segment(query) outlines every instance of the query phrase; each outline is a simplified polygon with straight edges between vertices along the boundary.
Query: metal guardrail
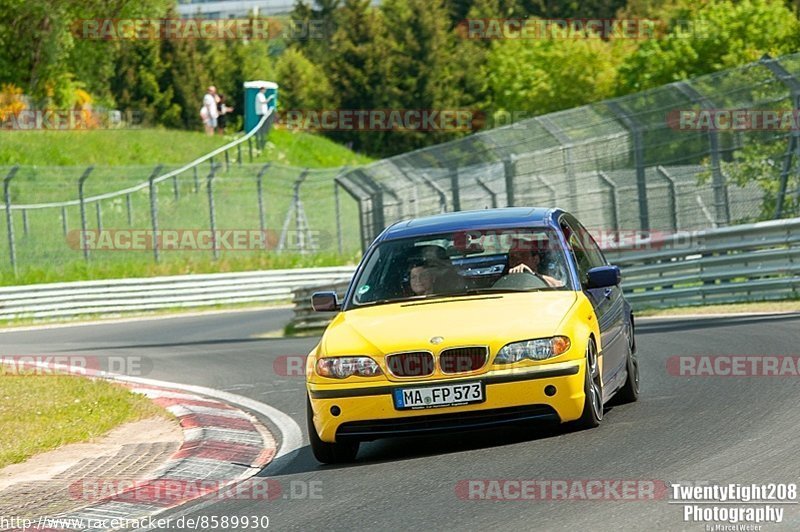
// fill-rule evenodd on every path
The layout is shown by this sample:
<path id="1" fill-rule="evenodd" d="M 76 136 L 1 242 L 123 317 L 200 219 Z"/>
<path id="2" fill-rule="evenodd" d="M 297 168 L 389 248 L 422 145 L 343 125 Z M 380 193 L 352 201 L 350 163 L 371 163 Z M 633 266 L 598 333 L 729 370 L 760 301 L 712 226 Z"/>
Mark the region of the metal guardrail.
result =
<path id="1" fill-rule="evenodd" d="M 290 300 L 294 290 L 304 286 L 313 286 L 349 280 L 353 272 L 353 267 L 328 267 L 296 270 L 278 270 L 200 275 L 193 275 L 32 285 L 0 288 L 0 320 L 72 317 L 101 314 L 135 312 L 173 308 L 186 308 L 215 305 Z"/>
<path id="2" fill-rule="evenodd" d="M 606 249 L 608 259 L 623 268 L 623 289 L 635 309 L 800 298 L 800 217 L 705 231 L 681 233 L 664 238 L 639 241 L 634 249 Z M 322 268 L 194 275 L 17 286 L 0 288 L 0 320 L 66 317 L 243 303 L 293 300 L 296 313 L 291 325 L 295 330 L 323 328 L 332 315 L 312 312 L 309 296 L 315 291 L 332 289 L 343 296 L 354 270 L 352 266 Z"/>
<path id="3" fill-rule="evenodd" d="M 623 290 L 635 310 L 726 303 L 736 303 L 800 298 L 800 217 L 704 231 L 678 233 L 665 237 L 638 241 L 635 247 L 624 249 L 606 249 L 605 253 L 609 261 L 620 266 L 623 273 Z M 327 325 L 332 316 L 327 313 L 315 313 L 310 306 L 310 297 L 313 292 L 323 290 L 335 290 L 341 297 L 347 288 L 347 283 L 322 283 L 318 286 L 303 286 L 294 291 L 294 318 L 289 326 L 296 330 L 318 329 Z"/>
<path id="4" fill-rule="evenodd" d="M 607 251 L 608 260 L 622 266 L 626 296 L 635 308 L 660 308 L 721 303 L 735 303 L 800 298 L 800 218 L 795 218 L 673 235 L 667 238 L 655 239 L 647 243 L 648 251 Z"/>

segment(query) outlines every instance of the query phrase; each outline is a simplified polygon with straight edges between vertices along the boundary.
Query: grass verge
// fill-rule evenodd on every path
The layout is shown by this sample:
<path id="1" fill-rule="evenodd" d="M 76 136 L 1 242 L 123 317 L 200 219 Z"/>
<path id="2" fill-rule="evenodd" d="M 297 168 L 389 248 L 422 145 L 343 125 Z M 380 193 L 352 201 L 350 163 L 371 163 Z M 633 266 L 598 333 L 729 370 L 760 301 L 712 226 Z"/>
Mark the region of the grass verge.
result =
<path id="1" fill-rule="evenodd" d="M 210 137 L 200 132 L 148 128 L 144 129 L 65 131 L 0 131 L 0 166 L 16 164 L 46 166 L 99 165 L 115 166 L 167 164 L 185 164 L 233 140 L 237 136 L 231 135 Z M 270 133 L 268 147 L 259 155 L 258 161 L 273 161 L 295 166 L 324 167 L 365 164 L 370 161 L 369 157 L 360 155 L 324 137 L 302 132 L 274 130 Z M 243 154 L 247 159 L 247 148 L 245 144 Z"/>
<path id="2" fill-rule="evenodd" d="M 59 282 L 165 276 L 191 274 L 224 273 L 261 270 L 307 268 L 352 265 L 357 264 L 361 254 L 340 255 L 336 253 L 321 253 L 305 255 L 297 253 L 231 253 L 217 260 L 201 253 L 186 253 L 174 259 L 165 251 L 161 262 L 153 263 L 151 253 L 126 253 L 105 252 L 105 256 L 99 256 L 90 261 L 72 257 L 69 261 L 62 257 L 45 258 L 37 265 L 22 264 L 17 275 L 7 270 L 0 270 L 0 286 L 9 286 Z"/>
<path id="3" fill-rule="evenodd" d="M 83 377 L 60 375 L 35 376 L 29 375 L 7 375 L 0 370 L 0 467 L 21 462 L 36 454 L 54 449 L 67 444 L 86 441 L 101 436 L 116 427 L 125 423 L 157 416 L 169 416 L 166 412 L 141 395 L 134 394 L 125 388 L 100 380 L 94 380 Z"/>

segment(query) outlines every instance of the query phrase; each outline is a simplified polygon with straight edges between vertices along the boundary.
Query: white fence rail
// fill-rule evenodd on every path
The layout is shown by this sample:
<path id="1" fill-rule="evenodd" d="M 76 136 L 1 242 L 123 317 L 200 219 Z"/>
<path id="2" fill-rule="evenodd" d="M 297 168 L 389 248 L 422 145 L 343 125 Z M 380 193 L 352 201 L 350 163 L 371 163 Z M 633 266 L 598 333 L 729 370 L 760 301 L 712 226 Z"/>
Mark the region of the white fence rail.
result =
<path id="1" fill-rule="evenodd" d="M 322 285 L 350 280 L 353 267 L 329 267 L 297 270 L 276 270 L 234 273 L 196 275 L 32 285 L 0 288 L 0 320 L 51 318 L 147 311 L 151 310 L 259 302 L 290 301 L 294 290 L 301 287 Z"/>
<path id="2" fill-rule="evenodd" d="M 800 298 L 800 218 L 767 222 L 682 234 L 637 243 L 637 249 L 605 251 L 610 261 L 623 269 L 623 289 L 635 309 Z M 196 275 L 18 286 L 0 288 L 0 320 L 52 318 L 256 302 L 294 301 L 296 310 L 292 325 L 297 329 L 323 327 L 331 315 L 312 313 L 308 298 L 314 290 L 333 289 L 343 293 L 354 271 L 352 266 L 338 267 Z"/>

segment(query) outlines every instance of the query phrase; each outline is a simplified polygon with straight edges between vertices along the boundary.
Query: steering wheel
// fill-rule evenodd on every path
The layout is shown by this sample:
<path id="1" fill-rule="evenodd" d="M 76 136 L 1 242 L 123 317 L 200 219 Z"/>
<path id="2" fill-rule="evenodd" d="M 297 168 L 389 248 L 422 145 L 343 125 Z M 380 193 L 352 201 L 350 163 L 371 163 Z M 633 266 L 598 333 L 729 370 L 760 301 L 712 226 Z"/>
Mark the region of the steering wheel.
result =
<path id="1" fill-rule="evenodd" d="M 548 284 L 541 276 L 526 272 L 520 272 L 518 273 L 510 273 L 502 277 L 495 282 L 491 288 L 524 290 L 550 287 Z"/>

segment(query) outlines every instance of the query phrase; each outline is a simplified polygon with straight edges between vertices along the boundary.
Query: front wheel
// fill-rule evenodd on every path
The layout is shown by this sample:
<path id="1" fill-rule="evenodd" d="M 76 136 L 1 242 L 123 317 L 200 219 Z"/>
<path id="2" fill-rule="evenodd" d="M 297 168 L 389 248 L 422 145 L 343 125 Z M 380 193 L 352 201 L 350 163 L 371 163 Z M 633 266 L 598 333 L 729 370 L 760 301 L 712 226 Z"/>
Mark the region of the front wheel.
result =
<path id="1" fill-rule="evenodd" d="M 330 464 L 337 464 L 351 462 L 355 459 L 359 448 L 359 442 L 341 443 L 330 443 L 321 440 L 313 423 L 313 411 L 309 400 L 307 400 L 307 423 L 310 445 L 315 458 L 321 463 Z"/>
<path id="2" fill-rule="evenodd" d="M 601 423 L 603 416 L 602 382 L 596 345 L 593 339 L 590 339 L 586 351 L 586 365 L 584 389 L 585 393 L 585 399 L 582 416 L 574 422 L 573 427 L 578 430 L 593 428 L 597 427 Z"/>

